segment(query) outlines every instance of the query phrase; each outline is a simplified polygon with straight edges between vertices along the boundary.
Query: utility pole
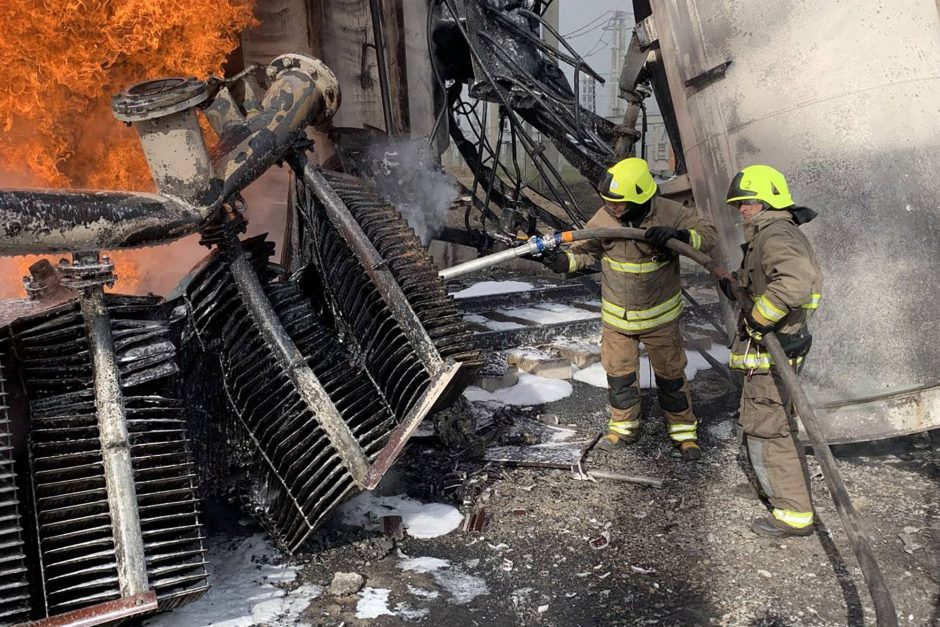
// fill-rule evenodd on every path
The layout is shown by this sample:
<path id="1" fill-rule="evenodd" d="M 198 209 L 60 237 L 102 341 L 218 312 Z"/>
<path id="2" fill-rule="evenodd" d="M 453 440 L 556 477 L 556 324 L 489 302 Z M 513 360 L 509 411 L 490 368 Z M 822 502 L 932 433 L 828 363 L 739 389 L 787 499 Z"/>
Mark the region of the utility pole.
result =
<path id="1" fill-rule="evenodd" d="M 618 122 L 622 120 L 625 112 L 625 103 L 619 96 L 618 84 L 624 57 L 626 53 L 629 40 L 628 13 L 624 11 L 615 11 L 609 22 L 608 26 L 612 33 L 610 49 L 611 58 L 609 78 L 607 82 L 608 102 L 608 113 L 607 118 Z"/>
<path id="2" fill-rule="evenodd" d="M 582 77 L 580 84 L 580 103 L 582 107 L 589 110 L 594 113 L 597 113 L 596 92 L 596 83 L 591 77 Z"/>

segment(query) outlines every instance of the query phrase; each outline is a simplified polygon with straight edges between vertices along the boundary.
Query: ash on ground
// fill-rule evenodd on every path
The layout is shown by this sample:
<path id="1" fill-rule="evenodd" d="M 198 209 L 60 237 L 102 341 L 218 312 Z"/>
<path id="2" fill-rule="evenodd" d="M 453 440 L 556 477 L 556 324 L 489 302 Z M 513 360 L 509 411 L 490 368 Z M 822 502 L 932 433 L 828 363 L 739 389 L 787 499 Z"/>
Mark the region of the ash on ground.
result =
<path id="1" fill-rule="evenodd" d="M 643 391 L 644 414 L 649 417 L 644 438 L 636 447 L 619 454 L 590 453 L 590 467 L 664 478 L 667 484 L 661 490 L 608 480 L 577 481 L 570 471 L 511 467 L 471 458 L 432 439 L 416 440 L 377 492 L 342 510 L 288 565 L 288 584 L 278 582 L 267 557 L 257 563 L 253 574 L 267 573 L 286 598 L 274 598 L 268 582 L 260 611 L 237 620 L 201 622 L 189 613 L 189 625 L 459 625 L 873 625 L 874 615 L 856 563 L 814 460 L 810 458 L 814 495 L 823 526 L 814 537 L 773 542 L 757 537 L 748 530 L 750 520 L 766 512 L 751 495 L 736 461 L 737 446 L 732 427 L 736 398 L 715 371 L 702 371 L 691 381 L 706 457 L 697 464 L 673 458 L 652 389 Z M 841 450 L 840 466 L 855 504 L 868 526 L 904 625 L 932 625 L 938 622 L 938 456 L 922 437 L 883 446 Z M 499 421 L 504 427 L 509 415 L 538 422 L 552 414 L 580 440 L 604 429 L 606 391 L 573 379 L 573 394 L 544 406 L 503 408 Z M 357 573 L 365 580 L 359 592 L 336 597 L 328 591 L 336 573 Z M 505 437 L 519 444 L 518 434 L 504 429 Z M 216 587 L 227 584 L 216 575 Z"/>

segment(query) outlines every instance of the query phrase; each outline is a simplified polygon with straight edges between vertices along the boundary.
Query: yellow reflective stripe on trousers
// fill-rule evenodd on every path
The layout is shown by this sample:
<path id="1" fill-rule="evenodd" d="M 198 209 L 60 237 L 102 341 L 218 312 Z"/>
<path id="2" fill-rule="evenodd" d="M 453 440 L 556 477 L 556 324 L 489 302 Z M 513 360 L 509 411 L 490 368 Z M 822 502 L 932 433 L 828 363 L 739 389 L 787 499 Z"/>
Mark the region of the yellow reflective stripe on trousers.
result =
<path id="1" fill-rule="evenodd" d="M 620 272 L 638 274 L 653 272 L 672 263 L 672 260 L 662 261 L 655 261 L 639 263 L 620 262 L 605 256 L 603 259 L 610 265 L 611 269 Z"/>
<path id="2" fill-rule="evenodd" d="M 701 236 L 693 229 L 689 229 L 690 239 L 690 245 L 697 250 L 701 249 L 702 240 Z"/>
<path id="3" fill-rule="evenodd" d="M 610 420 L 608 423 L 608 427 L 609 431 L 623 435 L 632 435 L 632 431 L 638 429 L 641 423 L 637 420 L 618 421 Z"/>
<path id="4" fill-rule="evenodd" d="M 778 322 L 786 316 L 787 312 L 775 306 L 765 295 L 761 295 L 755 300 L 755 305 L 760 313 L 768 320 L 772 322 Z"/>
<path id="5" fill-rule="evenodd" d="M 565 250 L 564 253 L 568 260 L 568 268 L 567 272 L 571 273 L 577 270 L 577 263 L 575 258 L 573 254 L 569 251 Z"/>
<path id="6" fill-rule="evenodd" d="M 818 309 L 821 298 L 821 293 L 812 293 L 810 302 L 809 302 L 800 306 L 804 309 L 809 309 L 813 310 Z"/>
<path id="7" fill-rule="evenodd" d="M 635 332 L 654 328 L 672 321 L 678 319 L 682 311 L 681 293 L 658 306 L 647 310 L 629 311 L 610 302 L 602 299 L 602 321 L 616 328 L 630 332 Z"/>
<path id="8" fill-rule="evenodd" d="M 602 310 L 625 320 L 646 320 L 654 318 L 671 311 L 675 307 L 682 304 L 681 295 L 681 291 L 672 297 L 656 306 L 645 310 L 626 310 L 622 307 L 602 298 Z"/>
<path id="9" fill-rule="evenodd" d="M 679 442 L 693 440 L 697 439 L 697 420 L 696 422 L 690 423 L 671 424 L 668 426 L 668 430 L 670 437 L 673 441 Z"/>
<path id="10" fill-rule="evenodd" d="M 729 360 L 729 367 L 733 369 L 744 370 L 769 370 L 773 363 L 772 359 L 769 353 L 750 353 L 742 354 L 731 353 Z M 789 359 L 789 363 L 794 366 L 799 365 L 805 359 L 801 356 Z"/>
<path id="11" fill-rule="evenodd" d="M 774 508 L 773 515 L 776 519 L 794 528 L 804 528 L 812 524 L 814 515 L 813 512 L 797 512 L 789 510 Z"/>

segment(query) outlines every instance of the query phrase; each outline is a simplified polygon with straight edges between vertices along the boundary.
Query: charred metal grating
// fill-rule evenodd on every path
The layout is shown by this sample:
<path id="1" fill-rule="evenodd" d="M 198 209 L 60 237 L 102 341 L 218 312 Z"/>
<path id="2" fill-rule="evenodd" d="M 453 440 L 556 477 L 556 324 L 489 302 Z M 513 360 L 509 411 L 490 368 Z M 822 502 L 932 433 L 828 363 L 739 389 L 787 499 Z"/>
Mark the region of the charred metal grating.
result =
<path id="1" fill-rule="evenodd" d="M 404 417 L 428 387 L 431 376 L 365 271 L 363 264 L 320 208 L 312 191 L 303 184 L 297 184 L 295 201 L 302 217 L 310 222 L 305 234 L 311 240 L 302 243 L 318 274 L 331 307 L 347 329 L 348 336 L 356 343 L 368 368 L 400 419 Z M 382 198 L 366 189 L 358 178 L 324 170 L 322 175 L 343 201 L 365 234 L 381 255 L 441 357 L 462 363 L 460 381 L 467 382 L 482 363 L 481 353 L 473 344 L 470 330 L 437 275 L 437 271 L 417 237 L 395 208 Z M 450 395 L 463 389 L 459 382 L 450 386 Z"/>
<path id="2" fill-rule="evenodd" d="M 192 279 L 187 295 L 196 332 L 207 346 L 212 338 L 220 339 L 219 354 L 228 399 L 259 458 L 254 506 L 284 549 L 295 552 L 325 516 L 358 487 L 312 413 L 297 393 L 289 374 L 280 366 L 249 313 L 224 262 L 218 254 Z M 328 398 L 333 403 L 370 461 L 380 452 L 396 422 L 377 386 L 341 345 L 313 309 L 310 301 L 293 281 L 273 282 L 265 269 L 268 255 L 274 251 L 270 244 L 255 237 L 242 243 L 262 279 L 265 293 L 285 329 L 305 357 Z"/>
<path id="3" fill-rule="evenodd" d="M 95 409 L 94 380 L 83 319 L 75 300 L 43 313 L 13 323 L 14 343 L 30 405 L 30 459 L 34 510 L 42 582 L 47 616 L 119 598 L 120 592 Z M 106 296 L 116 356 L 121 377 L 149 584 L 157 595 L 161 609 L 169 609 L 199 598 L 208 588 L 196 477 L 189 449 L 182 403 L 173 391 L 177 372 L 175 349 L 156 297 Z"/>
<path id="4" fill-rule="evenodd" d="M 3 370 L 9 354 L 9 340 L 3 336 L 0 340 L 0 624 L 13 624 L 29 618 L 30 602 L 22 524 L 14 466 L 12 432 L 8 413 L 6 383 Z"/>

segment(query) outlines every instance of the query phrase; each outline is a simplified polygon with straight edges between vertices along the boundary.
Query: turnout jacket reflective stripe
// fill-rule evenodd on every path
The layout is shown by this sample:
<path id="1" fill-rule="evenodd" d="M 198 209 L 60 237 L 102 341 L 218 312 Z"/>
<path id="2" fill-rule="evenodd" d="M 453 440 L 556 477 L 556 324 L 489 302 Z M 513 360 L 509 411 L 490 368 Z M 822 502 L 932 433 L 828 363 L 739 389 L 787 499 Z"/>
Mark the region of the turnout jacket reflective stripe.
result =
<path id="1" fill-rule="evenodd" d="M 746 292 L 762 315 L 776 324 L 775 331 L 782 334 L 795 334 L 806 327 L 808 319 L 819 306 L 822 295 L 822 274 L 811 245 L 787 210 L 766 210 L 756 216 L 745 229 L 746 244 L 741 268 L 737 274 L 737 282 Z M 742 323 L 731 349 L 730 366 L 735 369 L 765 371 L 770 369 L 770 357 L 757 342 L 748 337 Z"/>
<path id="2" fill-rule="evenodd" d="M 605 325 L 620 332 L 631 333 L 647 331 L 677 319 L 682 312 L 681 288 L 678 256 L 660 251 L 644 241 L 604 239 L 579 242 L 566 251 L 570 271 L 589 266 L 600 259 L 602 267 L 602 320 Z M 710 251 L 716 241 L 716 231 L 712 224 L 693 209 L 657 196 L 653 201 L 649 212 L 639 226 L 644 229 L 654 226 L 663 226 L 690 230 L 692 246 L 704 252 Z M 597 211 L 585 228 L 601 228 L 626 226 L 608 212 L 605 206 Z"/>

